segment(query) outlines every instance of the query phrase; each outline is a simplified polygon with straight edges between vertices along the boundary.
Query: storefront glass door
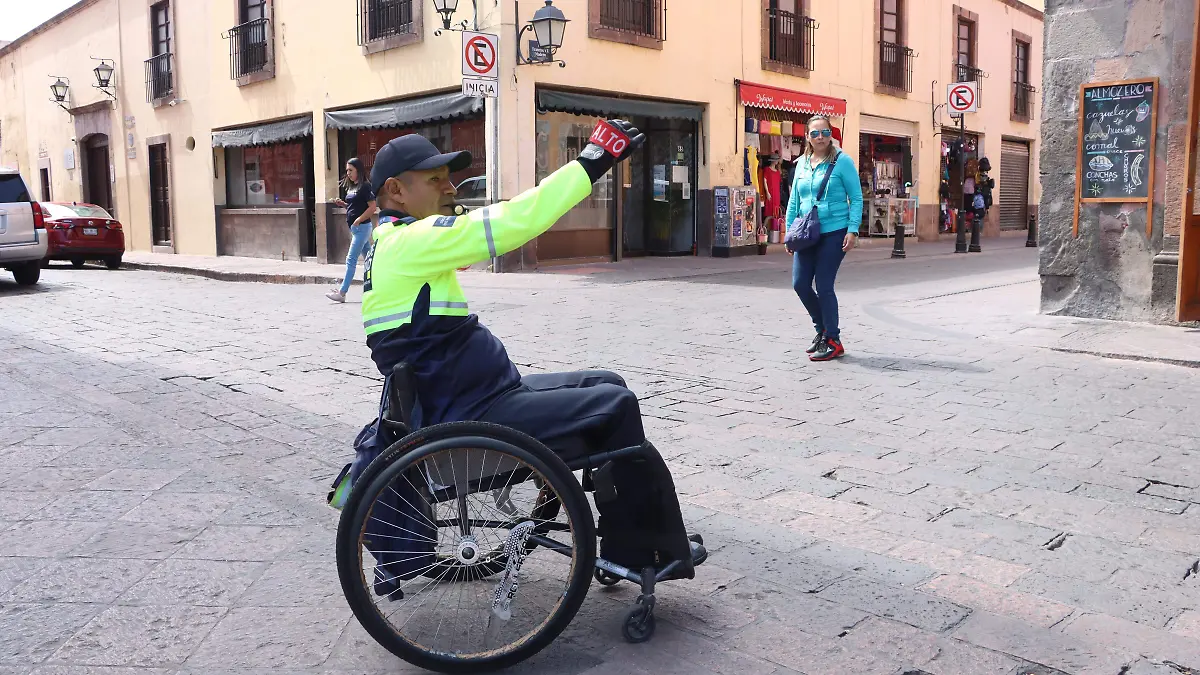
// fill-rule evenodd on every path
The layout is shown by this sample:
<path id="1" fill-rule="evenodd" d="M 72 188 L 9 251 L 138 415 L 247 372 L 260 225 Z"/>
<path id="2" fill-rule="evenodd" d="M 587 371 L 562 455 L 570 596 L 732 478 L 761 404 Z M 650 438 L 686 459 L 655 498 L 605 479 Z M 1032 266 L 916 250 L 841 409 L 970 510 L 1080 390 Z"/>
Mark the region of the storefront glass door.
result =
<path id="1" fill-rule="evenodd" d="M 643 151 L 631 159 L 628 166 L 629 174 L 623 187 L 623 243 L 627 255 L 691 255 L 695 244 L 696 124 L 687 120 L 645 119 L 638 125 L 646 134 L 648 139 Z"/>

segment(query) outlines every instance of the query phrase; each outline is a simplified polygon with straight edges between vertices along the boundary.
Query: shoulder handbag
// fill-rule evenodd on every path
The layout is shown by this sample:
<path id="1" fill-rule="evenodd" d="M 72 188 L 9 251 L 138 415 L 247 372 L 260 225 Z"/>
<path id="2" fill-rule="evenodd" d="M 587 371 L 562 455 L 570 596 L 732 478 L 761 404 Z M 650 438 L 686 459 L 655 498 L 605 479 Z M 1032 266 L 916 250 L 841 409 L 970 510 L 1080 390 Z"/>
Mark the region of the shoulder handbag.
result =
<path id="1" fill-rule="evenodd" d="M 798 217 L 789 225 L 785 239 L 785 244 L 788 251 L 795 252 L 809 248 L 817 243 L 820 239 L 821 224 L 817 205 L 824 197 L 829 180 L 840 153 L 838 153 L 830 164 L 820 186 L 812 208 L 807 214 Z"/>

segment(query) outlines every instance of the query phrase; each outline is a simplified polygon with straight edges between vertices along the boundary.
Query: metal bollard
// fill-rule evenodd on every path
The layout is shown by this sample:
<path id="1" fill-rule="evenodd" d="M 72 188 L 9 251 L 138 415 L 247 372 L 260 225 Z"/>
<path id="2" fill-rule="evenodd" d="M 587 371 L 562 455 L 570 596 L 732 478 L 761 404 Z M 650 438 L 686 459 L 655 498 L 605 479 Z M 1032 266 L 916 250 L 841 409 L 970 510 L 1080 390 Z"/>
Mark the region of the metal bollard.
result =
<path id="1" fill-rule="evenodd" d="M 980 239 L 982 224 L 982 218 L 974 217 L 972 221 L 971 242 L 969 248 L 969 252 L 981 252 Z"/>
<path id="2" fill-rule="evenodd" d="M 1036 216 L 1030 213 L 1028 227 L 1028 237 L 1025 246 L 1028 247 L 1037 247 L 1036 220 Z"/>
<path id="3" fill-rule="evenodd" d="M 963 210 L 960 209 L 956 211 L 957 215 L 955 223 L 956 234 L 955 253 L 967 253 L 967 244 L 966 231 L 964 226 L 965 214 Z"/>
<path id="4" fill-rule="evenodd" d="M 905 247 L 904 249 L 905 227 L 902 223 L 895 226 L 895 237 L 894 246 L 890 256 L 893 258 L 906 258 Z"/>

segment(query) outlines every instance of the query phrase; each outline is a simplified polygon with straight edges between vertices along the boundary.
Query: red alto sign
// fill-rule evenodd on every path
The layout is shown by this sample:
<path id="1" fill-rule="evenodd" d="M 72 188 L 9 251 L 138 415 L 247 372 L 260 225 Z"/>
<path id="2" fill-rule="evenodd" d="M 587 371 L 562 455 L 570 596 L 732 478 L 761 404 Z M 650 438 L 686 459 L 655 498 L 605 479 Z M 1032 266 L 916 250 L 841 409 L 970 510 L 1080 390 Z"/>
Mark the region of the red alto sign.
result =
<path id="1" fill-rule="evenodd" d="M 740 98 L 742 103 L 747 106 L 790 111 L 808 114 L 820 114 L 830 116 L 845 116 L 847 108 L 846 100 L 787 90 L 771 86 L 742 82 L 739 86 Z"/>
<path id="2" fill-rule="evenodd" d="M 612 156 L 619 158 L 624 151 L 628 148 L 630 140 L 624 133 L 604 120 L 598 120 L 589 141 L 601 147 Z"/>

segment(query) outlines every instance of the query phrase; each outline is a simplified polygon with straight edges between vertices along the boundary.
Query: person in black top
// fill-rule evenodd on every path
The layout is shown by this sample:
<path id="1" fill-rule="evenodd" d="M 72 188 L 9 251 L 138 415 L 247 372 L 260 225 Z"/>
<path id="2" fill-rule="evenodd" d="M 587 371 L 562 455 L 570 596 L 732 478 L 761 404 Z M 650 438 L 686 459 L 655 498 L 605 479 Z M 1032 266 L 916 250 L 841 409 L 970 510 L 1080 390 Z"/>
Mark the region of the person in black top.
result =
<path id="1" fill-rule="evenodd" d="M 336 302 L 343 303 L 355 274 L 359 257 L 366 259 L 369 249 L 372 219 L 376 212 L 376 202 L 370 181 L 366 179 L 361 160 L 356 157 L 348 160 L 345 166 L 345 175 L 341 182 L 346 194 L 345 200 L 337 199 L 334 203 L 346 209 L 347 223 L 352 235 L 352 240 L 346 259 L 346 271 L 340 288 L 333 289 L 325 296 Z"/>

